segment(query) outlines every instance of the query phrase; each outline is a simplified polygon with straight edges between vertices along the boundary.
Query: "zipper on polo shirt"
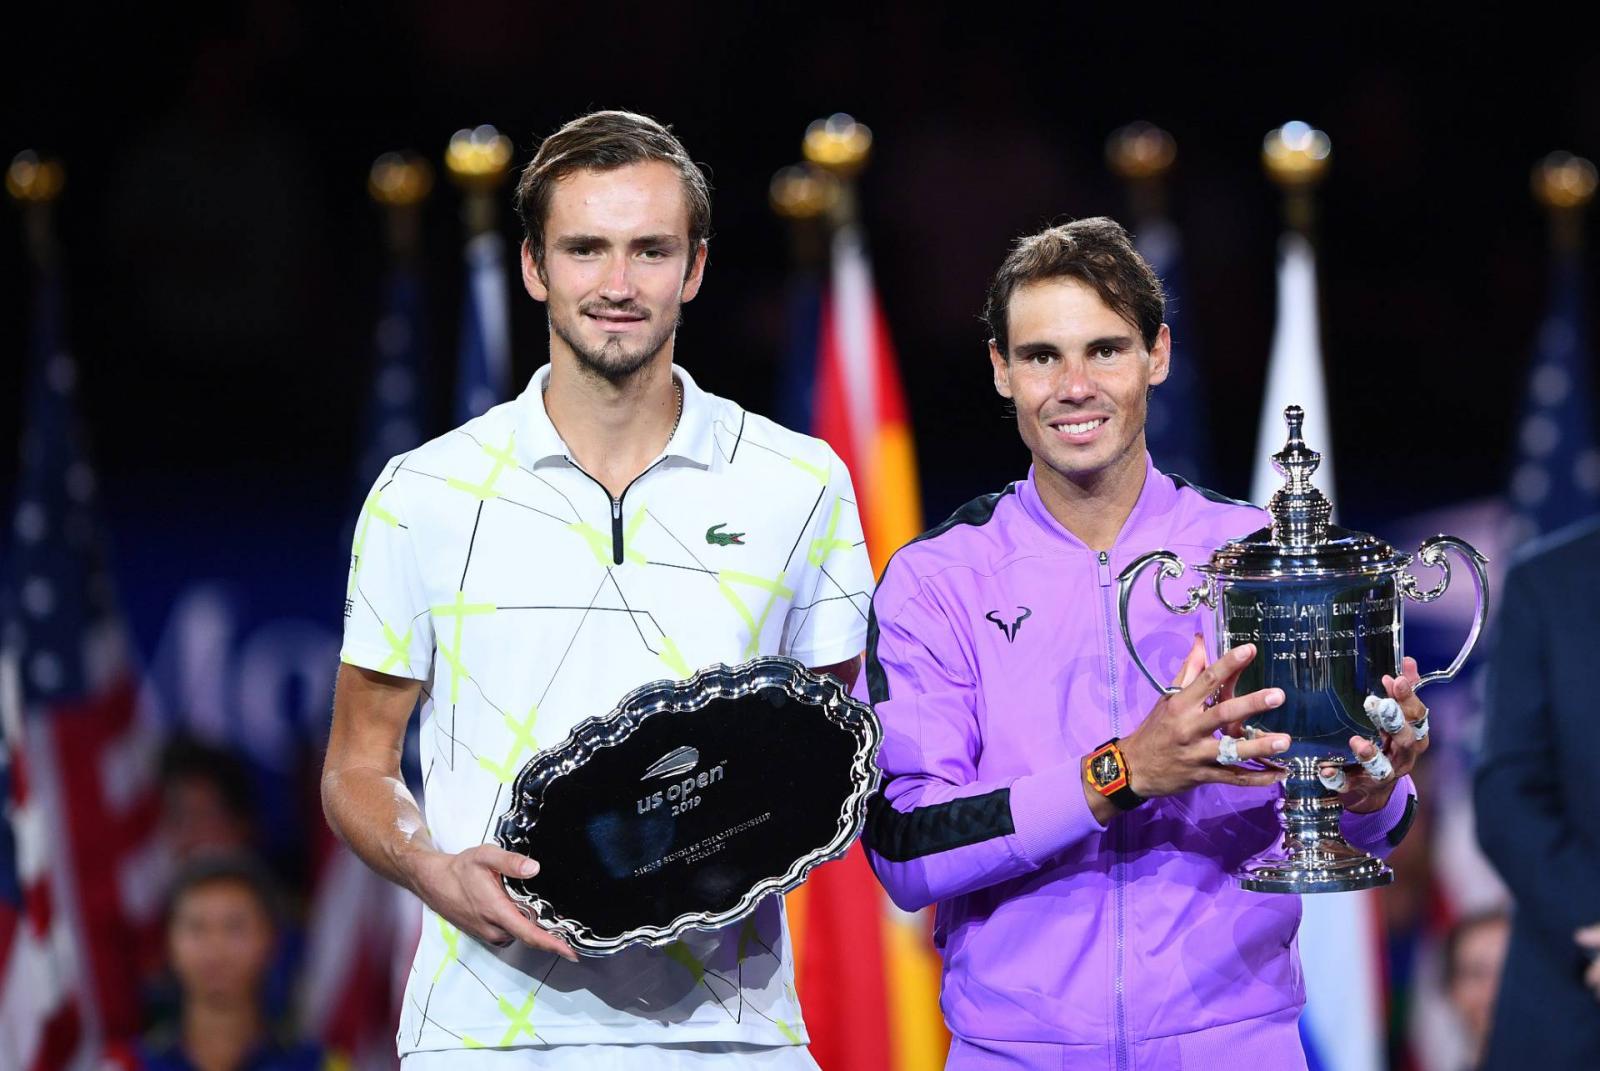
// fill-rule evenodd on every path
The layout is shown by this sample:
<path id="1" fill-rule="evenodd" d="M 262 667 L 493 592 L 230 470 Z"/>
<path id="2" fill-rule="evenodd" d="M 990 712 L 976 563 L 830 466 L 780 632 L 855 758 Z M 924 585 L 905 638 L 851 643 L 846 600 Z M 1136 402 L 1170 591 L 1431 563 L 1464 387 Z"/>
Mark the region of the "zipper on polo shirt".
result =
<path id="1" fill-rule="evenodd" d="M 612 497 L 608 488 L 585 470 L 569 455 L 563 455 L 568 463 L 598 486 L 605 493 L 611 508 L 613 551 L 613 561 L 615 565 L 622 565 L 625 559 L 624 534 L 622 518 L 623 502 L 627 493 L 643 476 L 656 467 L 667 457 L 664 453 L 649 466 L 638 474 L 624 489 L 621 496 Z"/>
<path id="2" fill-rule="evenodd" d="M 612 500 L 612 520 L 613 554 L 614 563 L 619 565 L 623 563 L 624 559 L 622 512 L 622 498 Z"/>

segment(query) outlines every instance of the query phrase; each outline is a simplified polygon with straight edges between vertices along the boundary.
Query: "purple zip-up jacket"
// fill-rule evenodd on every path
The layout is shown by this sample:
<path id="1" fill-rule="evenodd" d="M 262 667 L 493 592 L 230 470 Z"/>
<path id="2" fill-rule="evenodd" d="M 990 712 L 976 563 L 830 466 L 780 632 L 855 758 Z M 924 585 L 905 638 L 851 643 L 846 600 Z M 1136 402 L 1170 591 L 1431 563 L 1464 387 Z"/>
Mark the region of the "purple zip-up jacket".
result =
<path id="1" fill-rule="evenodd" d="M 1300 898 L 1245 892 L 1230 876 L 1241 864 L 1273 847 L 1279 837 L 1274 789 L 1208 785 L 1146 803 L 1100 827 L 1084 798 L 1079 761 L 1107 738 L 1131 734 L 1160 698 L 1126 653 L 1117 622 L 1115 577 L 1138 555 L 1166 547 L 1190 563 L 1268 523 L 1265 512 L 1162 475 L 1147 462 L 1146 480 L 1136 504 L 1108 554 L 1090 549 L 1049 514 L 1030 478 L 972 503 L 894 556 L 873 599 L 863 684 L 884 726 L 884 787 L 870 814 L 865 841 L 874 870 L 900 908 L 937 904 L 936 939 L 944 960 L 941 1006 L 954 1038 L 949 1067 L 1238 1068 L 1248 1060 L 1256 1071 L 1304 1067 L 1296 1023 L 1304 994 L 1296 946 Z M 1162 680 L 1174 679 L 1197 631 L 1214 653 L 1215 629 L 1209 610 L 1180 618 L 1161 607 L 1147 583 L 1132 597 L 1131 630 L 1146 661 Z M 1383 811 L 1343 818 L 1346 837 L 1365 850 L 1384 854 L 1409 826 L 1414 791 L 1406 778 Z"/>

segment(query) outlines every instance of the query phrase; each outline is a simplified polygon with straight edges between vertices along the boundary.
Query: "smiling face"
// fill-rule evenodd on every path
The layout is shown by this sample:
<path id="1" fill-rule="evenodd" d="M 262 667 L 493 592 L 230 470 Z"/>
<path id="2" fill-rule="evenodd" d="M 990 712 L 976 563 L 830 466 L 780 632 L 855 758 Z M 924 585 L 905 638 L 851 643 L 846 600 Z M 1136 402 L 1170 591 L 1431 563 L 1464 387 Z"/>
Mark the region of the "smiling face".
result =
<path id="1" fill-rule="evenodd" d="M 1019 286 L 1008 301 L 1009 352 L 1002 355 L 991 341 L 990 353 L 996 390 L 1015 404 L 1019 432 L 1042 476 L 1050 473 L 1090 491 L 1103 480 L 1143 471 L 1148 389 L 1166 380 L 1170 350 L 1169 330 L 1163 323 L 1152 346 L 1147 349 L 1136 327 L 1110 308 L 1092 288 L 1070 277 L 1045 279 Z"/>
<path id="2" fill-rule="evenodd" d="M 531 297 L 546 303 L 552 334 L 552 360 L 570 357 L 586 370 L 613 383 L 627 380 L 661 354 L 669 361 L 681 305 L 697 294 L 704 271 L 705 245 L 690 241 L 688 208 L 681 175 L 667 163 L 650 161 L 604 171 L 578 170 L 558 180 L 551 196 L 544 228 L 542 267 L 524 244 L 522 257 L 524 282 Z"/>

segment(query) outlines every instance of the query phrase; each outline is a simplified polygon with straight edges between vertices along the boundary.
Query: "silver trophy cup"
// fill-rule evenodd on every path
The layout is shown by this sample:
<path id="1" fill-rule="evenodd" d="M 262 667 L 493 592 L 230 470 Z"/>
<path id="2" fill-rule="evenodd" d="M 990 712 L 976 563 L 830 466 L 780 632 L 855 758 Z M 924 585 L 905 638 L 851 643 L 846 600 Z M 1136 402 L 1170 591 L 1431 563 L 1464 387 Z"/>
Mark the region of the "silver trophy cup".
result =
<path id="1" fill-rule="evenodd" d="M 1398 675 L 1403 645 L 1403 602 L 1430 602 L 1444 593 L 1451 579 L 1448 551 L 1455 551 L 1469 569 L 1476 592 L 1476 614 L 1465 644 L 1447 668 L 1422 675 L 1418 687 L 1454 677 L 1476 645 L 1488 612 L 1485 558 L 1463 540 L 1441 534 L 1423 541 L 1414 559 L 1442 571 L 1437 586 L 1425 590 L 1407 570 L 1413 559 L 1373 536 L 1331 525 L 1331 503 L 1310 481 L 1321 459 L 1302 439 L 1303 409 L 1292 405 L 1285 410 L 1289 440 L 1272 461 L 1286 481 L 1269 503 L 1272 524 L 1215 551 L 1208 562 L 1189 567 L 1201 578 L 1176 605 L 1161 586 L 1185 573 L 1185 562 L 1167 550 L 1154 551 L 1135 560 L 1119 577 L 1120 626 L 1133 661 L 1157 690 L 1169 695 L 1180 690 L 1157 679 L 1139 654 L 1128 624 L 1129 601 L 1141 573 L 1156 565 L 1156 596 L 1171 613 L 1188 616 L 1203 604 L 1215 612 L 1217 655 L 1246 642 L 1256 645 L 1257 655 L 1237 679 L 1236 695 L 1276 686 L 1285 692 L 1285 703 L 1251 719 L 1262 732 L 1289 733 L 1293 745 L 1278 761 L 1289 770 L 1279 814 L 1284 835 L 1280 851 L 1246 866 L 1238 877 L 1243 888 L 1260 892 L 1303 893 L 1350 891 L 1389 884 L 1394 876 L 1385 863 L 1349 845 L 1340 832 L 1342 805 L 1337 794 L 1324 786 L 1318 772 L 1326 766 L 1354 766 L 1351 735 L 1378 740 L 1379 728 L 1365 708 L 1367 697 L 1386 698 L 1381 677 Z"/>

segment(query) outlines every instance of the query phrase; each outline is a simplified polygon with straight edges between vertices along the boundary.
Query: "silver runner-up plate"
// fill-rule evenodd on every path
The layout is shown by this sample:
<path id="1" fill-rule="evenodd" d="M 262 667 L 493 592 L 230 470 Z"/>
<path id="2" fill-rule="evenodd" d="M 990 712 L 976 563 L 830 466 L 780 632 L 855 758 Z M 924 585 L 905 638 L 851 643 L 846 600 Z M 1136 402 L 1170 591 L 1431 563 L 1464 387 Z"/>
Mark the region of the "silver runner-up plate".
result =
<path id="1" fill-rule="evenodd" d="M 761 657 L 734 667 L 716 664 L 683 681 L 657 681 L 631 691 L 611 713 L 583 720 L 563 743 L 535 755 L 515 778 L 511 806 L 497 820 L 498 845 L 540 861 L 540 872 L 532 878 L 503 878 L 508 895 L 580 953 L 605 956 L 631 944 L 665 945 L 690 929 L 714 929 L 741 920 L 767 895 L 792 890 L 815 866 L 844 854 L 864 823 L 868 798 L 878 789 L 881 726 L 870 707 L 850 697 L 840 682 L 784 657 Z"/>

